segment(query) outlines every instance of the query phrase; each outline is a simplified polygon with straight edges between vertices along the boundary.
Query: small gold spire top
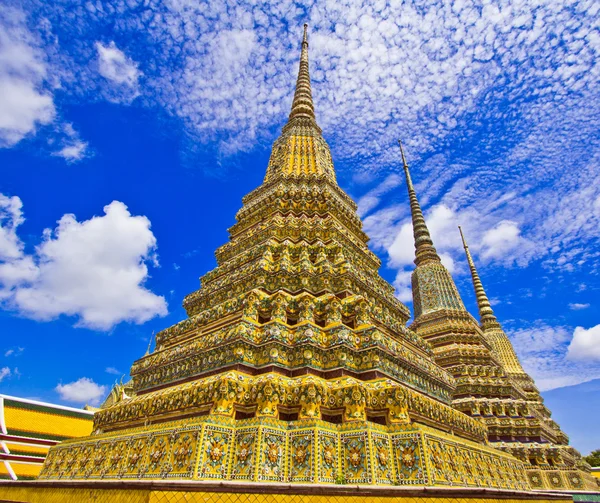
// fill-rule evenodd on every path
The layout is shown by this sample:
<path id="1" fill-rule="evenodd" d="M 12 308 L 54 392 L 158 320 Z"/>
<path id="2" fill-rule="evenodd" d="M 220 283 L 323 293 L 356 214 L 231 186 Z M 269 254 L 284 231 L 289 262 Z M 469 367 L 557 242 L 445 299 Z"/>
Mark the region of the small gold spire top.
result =
<path id="1" fill-rule="evenodd" d="M 144 356 L 146 356 L 150 354 L 151 347 L 154 337 L 154 331 L 152 331 L 151 337 L 150 337 L 148 345 L 147 350 Z"/>
<path id="2" fill-rule="evenodd" d="M 461 237 L 469 266 L 476 296 L 480 317 L 480 322 L 483 329 L 500 326 L 491 307 L 491 304 L 487 296 L 477 271 L 472 257 L 464 236 L 461 226 L 458 226 Z"/>
<path id="3" fill-rule="evenodd" d="M 408 191 L 412 218 L 415 252 L 415 258 L 414 263 L 418 266 L 425 263 L 434 261 L 441 262 L 433 243 L 413 186 L 408 164 L 406 160 L 402 144 L 399 139 L 399 143 Z"/>
<path id="4" fill-rule="evenodd" d="M 308 48 L 308 37 L 307 33 L 308 25 L 304 23 L 304 30 L 301 51 L 301 55 L 295 93 L 289 118 L 289 123 L 295 118 L 303 118 L 315 120 L 314 106 L 312 96 L 309 71 Z"/>

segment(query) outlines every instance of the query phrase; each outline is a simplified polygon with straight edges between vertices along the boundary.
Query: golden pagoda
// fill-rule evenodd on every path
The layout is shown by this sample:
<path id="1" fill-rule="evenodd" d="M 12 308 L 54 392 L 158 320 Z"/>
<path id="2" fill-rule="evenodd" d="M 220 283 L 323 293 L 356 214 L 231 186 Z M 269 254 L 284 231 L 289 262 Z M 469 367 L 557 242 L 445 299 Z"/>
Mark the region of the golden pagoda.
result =
<path id="1" fill-rule="evenodd" d="M 400 143 L 401 154 L 409 196 L 415 246 L 415 268 L 411 278 L 415 319 L 410 328 L 431 345 L 437 363 L 453 376 L 456 387 L 452 399 L 452 407 L 486 424 L 488 445 L 511 454 L 523 462 L 530 486 L 535 489 L 572 490 L 598 489 L 579 453 L 568 444 L 568 437 L 553 420 L 533 380 L 523 369 L 508 337 L 495 317 L 461 229 L 459 228 L 472 278 L 480 316 L 479 324 L 466 309 L 450 273 L 443 265 L 431 238 L 414 189 L 403 149 Z"/>
<path id="2" fill-rule="evenodd" d="M 576 486 L 582 474 L 571 471 L 580 464 L 581 455 L 572 447 L 568 445 L 568 437 L 551 418 L 551 413 L 545 405 L 533 380 L 523 369 L 511 343 L 496 317 L 484 289 L 461 228 L 459 228 L 471 274 L 480 316 L 480 328 L 486 341 L 503 370 L 507 380 L 512 386 L 510 397 L 491 394 L 461 398 L 454 401 L 455 407 L 474 417 L 480 417 L 487 425 L 490 444 L 513 455 L 528 464 L 528 475 L 530 483 L 533 488 L 549 487 L 555 489 L 562 489 Z M 588 485 L 593 486 L 593 481 L 586 476 Z M 557 467 L 561 473 L 554 473 Z M 472 369 L 468 374 L 473 375 Z"/>
<path id="3" fill-rule="evenodd" d="M 134 491 L 164 491 L 166 501 L 356 501 L 414 497 L 455 489 L 446 498 L 568 500 L 572 497 L 530 492 L 534 488 L 584 489 L 597 486 L 578 464 L 578 453 L 566 446 L 567 438 L 551 420 L 531 379 L 523 372 L 501 327 L 490 322 L 488 305 L 481 301 L 482 326 L 466 311 L 453 280 L 435 252 L 404 160 L 414 227 L 416 257 L 413 278 L 415 321 L 407 328 L 410 310 L 394 296 L 394 288 L 379 275 L 380 260 L 369 250 L 356 205 L 338 185 L 329 148 L 316 121 L 309 74 L 307 29 L 305 24 L 296 89 L 289 118 L 273 147 L 263 184 L 244 197 L 228 242 L 216 251 L 217 267 L 201 277 L 201 288 L 184 298 L 188 318 L 156 335 L 156 348 L 132 364 L 128 394 L 120 393 L 94 416 L 94 434 L 84 439 L 68 440 L 51 449 L 38 481 L 12 489 L 0 484 L 0 495 L 22 496 L 24 501 L 77 501 L 85 489 L 99 501 L 111 490 L 110 502 L 133 501 Z M 163 501 L 156 497 L 137 501 Z"/>

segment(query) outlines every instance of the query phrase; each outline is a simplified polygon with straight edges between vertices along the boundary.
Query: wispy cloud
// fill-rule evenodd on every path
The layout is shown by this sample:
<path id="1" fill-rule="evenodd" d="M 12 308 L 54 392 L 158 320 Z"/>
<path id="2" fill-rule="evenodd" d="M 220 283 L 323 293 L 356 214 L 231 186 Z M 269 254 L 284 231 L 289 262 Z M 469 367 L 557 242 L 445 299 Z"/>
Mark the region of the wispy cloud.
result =
<path id="1" fill-rule="evenodd" d="M 58 132 L 57 137 L 61 147 L 59 150 L 54 151 L 52 155 L 64 158 L 69 163 L 75 163 L 91 155 L 88 143 L 82 140 L 80 136 L 71 123 L 64 123 Z"/>
<path id="2" fill-rule="evenodd" d="M 9 367 L 2 367 L 4 368 L 0 368 L 0 382 L 1 382 L 6 378 L 10 377 L 12 373 Z"/>
<path id="3" fill-rule="evenodd" d="M 456 211 L 467 208 L 492 218 L 485 230 L 505 233 L 518 228 L 520 237 L 553 252 L 545 257 L 549 267 L 568 267 L 591 258 L 579 245 L 584 232 L 598 233 L 599 190 L 597 164 L 599 113 L 597 101 L 599 40 L 591 20 L 597 15 L 593 1 L 582 1 L 576 10 L 558 0 L 536 5 L 522 0 L 483 6 L 473 1 L 431 3 L 426 10 L 410 3 L 380 5 L 374 1 L 308 2 L 300 11 L 291 0 L 271 4 L 228 0 L 196 5 L 185 2 L 166 3 L 155 1 L 118 2 L 109 8 L 91 8 L 75 12 L 56 4 L 32 3 L 32 19 L 45 19 L 62 45 L 46 52 L 66 92 L 92 99 L 111 99 L 105 84 L 137 90 L 144 105 L 163 108 L 183 121 L 195 143 L 217 144 L 221 153 L 231 154 L 272 140 L 289 109 L 297 64 L 301 23 L 310 22 L 311 64 L 318 118 L 340 164 L 352 169 L 355 182 L 392 180 L 399 163 L 396 140 L 400 135 L 406 142 L 418 181 L 428 180 L 419 190 L 426 206 L 441 203 Z M 364 216 L 377 207 L 379 196 L 371 193 L 360 205 Z M 510 204 L 494 207 L 508 191 L 514 193 Z M 103 27 L 111 25 L 112 40 L 103 42 Z M 91 43 L 68 43 L 73 32 Z M 585 223 L 575 213 L 592 213 Z M 382 206 L 398 204 L 391 196 Z M 568 155 L 569 171 L 564 170 L 565 151 Z"/>
<path id="4" fill-rule="evenodd" d="M 586 90 L 585 82 L 594 82 L 588 72 L 594 64 L 595 32 L 584 23 L 594 4 L 582 3 L 578 15 L 559 2 L 535 6 L 525 1 L 482 8 L 474 2 L 433 3 L 425 11 L 414 5 L 347 1 L 319 4 L 309 2 L 300 12 L 290 0 L 276 4 L 226 1 L 203 5 L 151 2 L 121 2 L 112 9 L 88 9 L 76 13 L 40 3 L 39 10 L 57 25 L 56 31 L 75 29 L 92 39 L 102 26 L 113 21 L 116 36 L 133 35 L 126 46 L 120 42 L 99 43 L 107 55 L 127 68 L 126 62 L 136 59 L 148 80 L 147 94 L 152 94 L 195 127 L 208 132 L 210 128 L 236 136 L 242 131 L 251 131 L 253 140 L 259 128 L 281 123 L 282 113 L 288 106 L 291 93 L 290 85 L 296 69 L 301 23 L 306 20 L 311 24 L 311 50 L 315 95 L 321 119 L 331 136 L 340 131 L 336 143 L 345 156 L 354 155 L 369 158 L 383 154 L 399 131 L 386 127 L 395 123 L 422 153 L 440 139 L 468 124 L 469 115 L 480 113 L 480 103 L 499 100 L 498 90 L 504 88 L 511 104 L 521 105 L 530 98 L 549 100 L 569 89 Z M 89 56 L 89 48 L 65 46 L 73 63 Z M 135 72 L 125 71 L 119 79 L 128 82 L 135 81 Z M 538 57 L 527 73 L 521 70 L 534 55 Z M 150 52 L 145 62 L 137 56 L 144 48 Z M 562 46 L 554 44 L 556 31 L 561 33 Z M 89 75 L 81 75 L 80 83 L 89 86 Z M 567 59 L 572 53 L 580 56 L 576 62 Z M 528 85 L 539 80 L 541 89 Z M 374 165 L 367 162 L 363 169 L 370 170 Z"/>
<path id="5" fill-rule="evenodd" d="M 520 226 L 516 222 L 504 220 L 494 223 L 495 217 L 478 213 L 471 208 L 455 210 L 443 203 L 433 206 L 425 212 L 426 221 L 435 245 L 442 262 L 452 274 L 467 273 L 464 251 L 458 228 L 462 226 L 469 240 L 471 251 L 476 254 L 482 265 L 493 263 L 497 265 L 510 266 L 514 264 L 527 265 L 534 256 L 536 251 L 532 243 L 521 235 Z M 365 230 L 373 239 L 374 248 L 386 252 L 389 258 L 387 265 L 399 271 L 395 283 L 400 300 L 407 302 L 411 301 L 410 273 L 414 268 L 414 240 L 408 205 L 380 209 L 365 219 Z"/>
<path id="6" fill-rule="evenodd" d="M 57 107 L 55 93 L 61 86 L 60 71 L 52 64 L 50 56 L 55 53 L 52 43 L 48 40 L 47 21 L 38 25 L 39 30 L 35 32 L 28 27 L 28 14 L 17 7 L 5 6 L 0 14 L 0 149 L 14 146 L 26 137 L 30 137 L 46 125 L 47 139 L 47 146 L 52 155 L 62 157 L 68 162 L 79 161 L 85 157 L 88 145 L 86 141 L 81 140 L 71 124 L 63 121 L 60 111 Z M 60 145 L 60 150 L 55 150 L 56 144 Z"/>
<path id="7" fill-rule="evenodd" d="M 73 162 L 78 161 L 84 158 L 86 150 L 88 146 L 87 142 L 76 140 L 76 141 L 64 147 L 60 150 L 54 153 L 54 155 L 61 157 L 68 161 Z"/>
<path id="8" fill-rule="evenodd" d="M 4 356 L 6 357 L 13 356 L 11 357 L 16 357 L 21 355 L 25 349 L 24 347 L 17 347 L 15 348 L 11 348 L 5 351 Z"/>
<path id="9" fill-rule="evenodd" d="M 358 201 L 358 212 L 361 217 L 365 215 L 380 204 L 381 198 L 397 187 L 402 183 L 402 178 L 396 174 L 390 174 L 384 181 L 361 197 Z"/>
<path id="10" fill-rule="evenodd" d="M 569 303 L 569 309 L 577 311 L 580 310 L 584 310 L 590 307 L 590 304 L 588 303 Z"/>
<path id="11" fill-rule="evenodd" d="M 109 96 L 112 101 L 130 101 L 139 96 L 139 80 L 141 73 L 138 68 L 138 64 L 129 57 L 112 42 L 106 45 L 98 42 L 95 45 L 98 55 L 98 70 L 101 76 L 108 80 L 115 88 L 110 91 Z"/>

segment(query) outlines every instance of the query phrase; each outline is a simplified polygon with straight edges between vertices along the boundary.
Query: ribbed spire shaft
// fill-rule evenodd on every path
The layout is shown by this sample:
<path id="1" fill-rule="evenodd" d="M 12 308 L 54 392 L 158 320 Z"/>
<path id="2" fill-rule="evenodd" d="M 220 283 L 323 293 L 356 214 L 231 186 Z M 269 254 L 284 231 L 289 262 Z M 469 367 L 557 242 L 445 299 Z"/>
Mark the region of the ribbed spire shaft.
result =
<path id="1" fill-rule="evenodd" d="M 418 266 L 425 263 L 434 261 L 441 262 L 433 243 L 414 189 L 411 178 L 408 164 L 407 164 L 401 141 L 399 143 L 408 191 L 412 218 L 415 252 L 416 257 L 414 263 Z"/>
<path id="2" fill-rule="evenodd" d="M 307 24 L 304 24 L 304 33 L 302 42 L 301 55 L 298 75 L 294 97 L 291 112 L 289 116 L 289 123 L 295 118 L 303 118 L 315 120 L 315 116 L 311 88 L 309 72 L 308 49 Z"/>
<path id="3" fill-rule="evenodd" d="M 305 24 L 301 48 L 301 55 L 294 97 L 288 122 L 283 127 L 281 136 L 275 141 L 264 182 L 268 182 L 279 176 L 302 177 L 327 177 L 330 181 L 335 182 L 336 178 L 329 148 L 322 135 L 322 131 L 316 123 L 309 74 L 307 24 Z"/>
<path id="4" fill-rule="evenodd" d="M 477 271 L 472 257 L 461 227 L 459 226 L 460 233 L 469 266 L 470 269 L 478 306 L 480 315 L 480 322 L 483 329 L 500 326 L 496 318 Z"/>

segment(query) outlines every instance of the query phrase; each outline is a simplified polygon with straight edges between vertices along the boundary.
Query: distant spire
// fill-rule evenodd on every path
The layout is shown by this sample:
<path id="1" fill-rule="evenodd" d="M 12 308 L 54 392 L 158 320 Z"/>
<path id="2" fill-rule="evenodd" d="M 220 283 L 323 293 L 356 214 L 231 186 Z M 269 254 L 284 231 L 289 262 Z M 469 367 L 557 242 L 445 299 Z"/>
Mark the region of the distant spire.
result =
<path id="1" fill-rule="evenodd" d="M 494 314 L 489 300 L 484 289 L 476 268 L 468 246 L 463 233 L 462 228 L 458 226 L 470 269 L 480 315 L 480 322 L 483 329 L 500 326 Z"/>
<path id="2" fill-rule="evenodd" d="M 148 356 L 150 353 L 151 345 L 153 341 L 154 337 L 154 331 L 152 331 L 151 337 L 150 337 L 148 345 L 147 350 L 144 356 Z"/>
<path id="3" fill-rule="evenodd" d="M 301 55 L 298 75 L 294 97 L 288 123 L 297 118 L 303 118 L 315 120 L 314 106 L 312 96 L 309 72 L 308 49 L 308 38 L 307 34 L 308 24 L 304 23 L 304 31 L 301 49 Z"/>
<path id="4" fill-rule="evenodd" d="M 399 143 L 409 196 L 412 219 L 415 250 L 416 257 L 414 262 L 417 266 L 432 261 L 441 262 L 434 246 L 429 232 L 413 186 L 408 166 L 401 141 L 399 139 Z"/>

